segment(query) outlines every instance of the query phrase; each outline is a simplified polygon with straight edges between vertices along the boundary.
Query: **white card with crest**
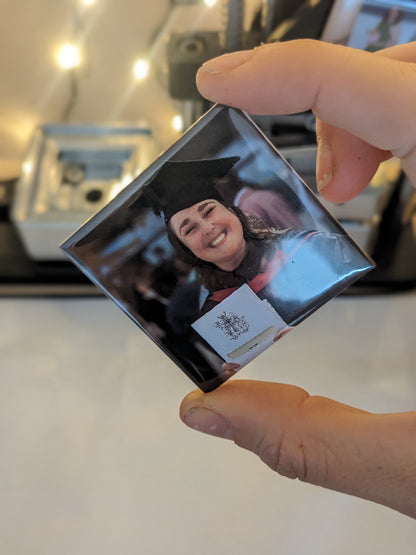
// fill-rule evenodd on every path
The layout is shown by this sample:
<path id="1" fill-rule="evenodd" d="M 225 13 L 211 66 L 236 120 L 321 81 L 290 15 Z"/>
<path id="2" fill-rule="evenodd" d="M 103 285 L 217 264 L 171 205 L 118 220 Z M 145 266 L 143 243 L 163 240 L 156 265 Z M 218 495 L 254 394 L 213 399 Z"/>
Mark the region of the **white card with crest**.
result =
<path id="1" fill-rule="evenodd" d="M 271 345 L 272 345 L 276 337 L 280 336 L 284 331 L 290 329 L 287 325 L 267 300 L 262 300 L 252 291 L 248 285 L 244 284 L 216 306 L 192 324 L 193 329 L 227 362 L 236 363 L 242 366 L 248 363 Z"/>

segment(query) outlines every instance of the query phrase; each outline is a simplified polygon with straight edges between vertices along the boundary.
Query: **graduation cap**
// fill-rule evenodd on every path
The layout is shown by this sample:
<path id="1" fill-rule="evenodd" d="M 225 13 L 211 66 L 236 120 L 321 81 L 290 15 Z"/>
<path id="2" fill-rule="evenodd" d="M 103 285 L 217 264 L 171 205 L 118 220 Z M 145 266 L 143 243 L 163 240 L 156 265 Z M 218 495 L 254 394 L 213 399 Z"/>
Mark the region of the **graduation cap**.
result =
<path id="1" fill-rule="evenodd" d="M 176 213 L 206 199 L 212 199 L 223 201 L 223 199 L 215 187 L 215 181 L 226 175 L 240 158 L 235 156 L 226 158 L 182 161 L 170 161 L 165 164 L 150 182 L 146 184 L 145 190 L 151 201 L 152 208 L 157 215 L 163 212 L 166 223 Z"/>

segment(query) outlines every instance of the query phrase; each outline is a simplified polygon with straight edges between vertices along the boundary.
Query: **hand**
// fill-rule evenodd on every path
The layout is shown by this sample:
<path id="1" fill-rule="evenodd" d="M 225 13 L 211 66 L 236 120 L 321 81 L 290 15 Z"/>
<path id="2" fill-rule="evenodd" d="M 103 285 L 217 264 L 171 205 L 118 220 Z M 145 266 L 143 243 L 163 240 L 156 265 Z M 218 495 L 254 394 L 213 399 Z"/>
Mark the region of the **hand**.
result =
<path id="1" fill-rule="evenodd" d="M 225 378 L 229 378 L 236 374 L 236 372 L 240 369 L 240 365 L 236 363 L 230 363 L 224 362 L 222 365 L 223 374 Z"/>
<path id="2" fill-rule="evenodd" d="M 344 202 L 354 197 L 368 184 L 381 161 L 394 155 L 401 159 L 403 167 L 412 182 L 416 184 L 416 127 L 411 122 L 416 122 L 416 105 L 414 101 L 416 86 L 416 42 L 380 51 L 375 54 L 312 40 L 301 40 L 260 46 L 253 50 L 228 54 L 207 62 L 198 72 L 197 81 L 200 92 L 210 100 L 243 109 L 252 114 L 290 114 L 312 109 L 317 119 L 318 156 L 317 161 L 317 181 L 321 194 L 329 201 Z"/>
<path id="3" fill-rule="evenodd" d="M 276 342 L 283 337 L 289 333 L 293 328 L 294 327 L 286 327 L 286 328 L 278 332 L 278 334 L 273 338 L 273 342 Z"/>
<path id="4" fill-rule="evenodd" d="M 241 108 L 253 114 L 289 114 L 312 109 L 317 119 L 318 158 L 317 163 L 317 179 L 322 195 L 332 202 L 343 202 L 352 198 L 367 185 L 380 163 L 393 155 L 398 157 L 411 181 L 416 184 L 416 65 L 416 43 L 394 47 L 374 54 L 314 41 L 302 40 L 261 46 L 251 51 L 232 53 L 208 62 L 198 71 L 197 84 L 202 94 L 213 101 Z M 234 440 L 236 444 L 253 451 L 272 468 L 281 474 L 380 503 L 416 518 L 416 413 L 373 415 L 324 398 L 309 396 L 304 390 L 286 385 L 241 380 L 227 383 L 210 393 L 193 392 L 184 399 L 180 411 L 181 418 L 189 426 L 210 434 Z"/>
<path id="5" fill-rule="evenodd" d="M 323 397 L 312 397 L 298 387 L 273 383 L 239 380 L 231 380 L 214 391 L 206 394 L 196 391 L 187 396 L 182 403 L 180 411 L 181 418 L 189 426 L 205 433 L 233 440 L 238 445 L 254 452 L 274 470 L 285 476 L 378 502 L 416 518 L 416 413 L 375 415 L 344 405 Z"/>

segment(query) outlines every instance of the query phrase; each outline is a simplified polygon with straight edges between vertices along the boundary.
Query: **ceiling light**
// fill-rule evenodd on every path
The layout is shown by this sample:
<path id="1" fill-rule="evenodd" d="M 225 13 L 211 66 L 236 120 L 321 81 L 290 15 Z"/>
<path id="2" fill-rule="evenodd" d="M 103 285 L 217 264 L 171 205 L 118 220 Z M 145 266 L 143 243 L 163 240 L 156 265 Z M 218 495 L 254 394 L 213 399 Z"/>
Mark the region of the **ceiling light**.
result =
<path id="1" fill-rule="evenodd" d="M 33 171 L 34 166 L 32 162 L 30 161 L 25 161 L 22 165 L 22 170 L 23 174 L 27 176 L 31 174 Z"/>
<path id="2" fill-rule="evenodd" d="M 136 79 L 138 80 L 142 80 L 146 78 L 149 72 L 149 64 L 146 60 L 142 59 L 138 59 L 135 63 L 133 67 L 133 73 Z"/>
<path id="3" fill-rule="evenodd" d="M 183 118 L 180 114 L 176 114 L 172 119 L 172 126 L 174 130 L 179 132 L 183 131 L 184 123 Z"/>
<path id="4" fill-rule="evenodd" d="M 61 68 L 66 69 L 72 69 L 76 67 L 80 64 L 80 56 L 78 47 L 70 43 L 67 43 L 61 47 L 58 52 L 57 56 L 58 62 Z"/>

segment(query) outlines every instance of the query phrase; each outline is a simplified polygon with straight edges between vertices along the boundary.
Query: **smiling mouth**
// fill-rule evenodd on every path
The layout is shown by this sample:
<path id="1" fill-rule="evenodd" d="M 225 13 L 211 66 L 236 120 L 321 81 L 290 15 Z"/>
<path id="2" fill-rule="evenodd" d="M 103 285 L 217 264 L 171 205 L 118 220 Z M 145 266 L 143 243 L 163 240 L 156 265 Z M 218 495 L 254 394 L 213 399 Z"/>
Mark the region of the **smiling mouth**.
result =
<path id="1" fill-rule="evenodd" d="M 210 247 L 216 247 L 221 243 L 222 243 L 226 236 L 226 232 L 222 232 L 210 243 Z"/>

